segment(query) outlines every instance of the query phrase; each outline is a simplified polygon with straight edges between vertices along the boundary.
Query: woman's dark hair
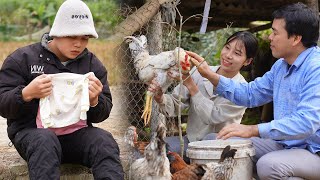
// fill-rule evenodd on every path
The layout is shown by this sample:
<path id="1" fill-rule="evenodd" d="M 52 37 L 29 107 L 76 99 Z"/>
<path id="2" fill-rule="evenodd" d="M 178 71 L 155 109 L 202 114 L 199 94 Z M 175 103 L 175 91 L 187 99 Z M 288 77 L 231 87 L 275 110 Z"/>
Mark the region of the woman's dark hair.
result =
<path id="1" fill-rule="evenodd" d="M 229 37 L 226 41 L 225 45 L 229 43 L 234 40 L 240 40 L 243 44 L 246 50 L 246 54 L 247 58 L 253 58 L 257 55 L 258 47 L 258 41 L 256 37 L 251 33 L 247 31 L 238 31 Z"/>
<path id="2" fill-rule="evenodd" d="M 304 4 L 299 2 L 299 3 L 292 4 L 281 8 L 275 11 L 274 11 L 272 15 L 274 19 L 284 19 L 285 23 L 286 23 L 285 28 L 288 34 L 288 38 L 292 36 L 293 35 L 300 35 L 302 36 L 302 40 L 301 40 L 304 46 L 304 47 L 308 48 L 317 45 L 317 43 L 319 36 L 319 16 L 313 10 L 309 8 Z"/>

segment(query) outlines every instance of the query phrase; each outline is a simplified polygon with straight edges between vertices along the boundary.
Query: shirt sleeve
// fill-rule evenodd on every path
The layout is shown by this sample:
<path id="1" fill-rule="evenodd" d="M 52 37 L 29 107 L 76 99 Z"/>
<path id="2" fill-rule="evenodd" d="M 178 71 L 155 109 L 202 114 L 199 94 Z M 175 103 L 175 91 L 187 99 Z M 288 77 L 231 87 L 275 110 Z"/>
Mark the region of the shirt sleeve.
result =
<path id="1" fill-rule="evenodd" d="M 195 117 L 200 117 L 204 124 L 209 124 L 214 125 L 222 123 L 227 121 L 234 122 L 240 122 L 247 107 L 236 105 L 230 101 L 220 96 L 211 99 L 202 94 L 201 90 L 193 96 L 190 95 L 188 90 L 183 84 L 181 91 L 181 105 L 182 111 L 186 109 L 192 108 L 192 113 L 194 114 L 189 114 L 190 116 Z M 163 114 L 168 117 L 174 117 L 178 115 L 179 99 L 179 95 L 180 85 L 176 86 L 171 94 L 164 94 L 163 102 L 159 106 L 159 111 Z M 199 73 L 195 72 L 192 77 L 198 87 L 200 86 L 205 89 L 204 84 L 200 85 L 199 84 L 203 79 Z"/>
<path id="2" fill-rule="evenodd" d="M 230 101 L 224 98 L 218 96 L 213 101 L 203 96 L 200 91 L 197 94 L 192 97 L 191 98 L 191 103 L 193 107 L 195 110 L 196 116 L 201 117 L 200 119 L 206 124 L 219 124 L 225 122 L 227 121 L 225 120 L 236 122 L 240 122 L 246 109 L 246 107 L 236 105 Z M 219 101 L 218 103 L 216 102 Z"/>
<path id="3" fill-rule="evenodd" d="M 171 94 L 164 94 L 162 103 L 158 104 L 159 112 L 163 114 L 168 117 L 175 117 L 178 115 L 179 101 L 179 97 L 180 85 L 176 86 Z M 190 95 L 187 88 L 185 86 L 181 86 L 181 108 L 182 110 L 186 110 L 189 109 L 190 103 Z"/>
<path id="4" fill-rule="evenodd" d="M 290 140 L 303 139 L 313 134 L 320 129 L 320 108 L 319 104 L 320 100 L 320 65 L 310 65 L 310 68 L 305 76 L 305 80 L 302 87 L 301 93 L 298 95 L 300 98 L 299 102 L 295 110 L 282 118 L 274 120 L 269 123 L 259 124 L 258 128 L 260 136 L 264 138 L 269 138 L 277 140 Z"/>
<path id="5" fill-rule="evenodd" d="M 246 82 L 239 82 L 225 77 L 220 75 L 220 79 L 215 92 L 238 105 L 245 106 L 250 108 L 260 106 L 267 103 L 272 101 L 273 95 L 273 74 L 274 69 L 272 69 L 268 72 L 264 74 L 266 75 L 256 78 L 255 80 L 248 83 Z"/>

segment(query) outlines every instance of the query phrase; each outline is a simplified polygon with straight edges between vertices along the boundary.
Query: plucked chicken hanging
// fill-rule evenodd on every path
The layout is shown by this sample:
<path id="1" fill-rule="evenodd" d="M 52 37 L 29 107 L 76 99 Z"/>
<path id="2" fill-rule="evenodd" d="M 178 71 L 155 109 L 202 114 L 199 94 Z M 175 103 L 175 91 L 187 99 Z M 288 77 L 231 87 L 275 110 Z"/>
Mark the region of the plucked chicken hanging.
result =
<path id="1" fill-rule="evenodd" d="M 147 41 L 146 36 L 142 35 L 137 37 L 131 36 L 127 36 L 126 39 L 129 44 L 129 48 L 131 52 L 132 57 L 134 61 L 134 66 L 138 75 L 140 80 L 147 84 L 148 84 L 155 78 L 159 85 L 161 86 L 162 92 L 166 92 L 168 88 L 175 80 L 171 78 L 167 75 L 167 71 L 171 71 L 174 76 L 179 76 L 179 64 L 181 67 L 181 72 L 185 74 L 189 72 L 191 68 L 191 63 L 190 58 L 187 53 L 183 49 L 178 47 L 171 51 L 166 51 L 156 55 L 150 55 L 147 48 Z M 147 90 L 146 99 L 146 104 L 142 116 L 144 120 L 145 125 L 149 124 L 151 115 L 153 93 Z"/>

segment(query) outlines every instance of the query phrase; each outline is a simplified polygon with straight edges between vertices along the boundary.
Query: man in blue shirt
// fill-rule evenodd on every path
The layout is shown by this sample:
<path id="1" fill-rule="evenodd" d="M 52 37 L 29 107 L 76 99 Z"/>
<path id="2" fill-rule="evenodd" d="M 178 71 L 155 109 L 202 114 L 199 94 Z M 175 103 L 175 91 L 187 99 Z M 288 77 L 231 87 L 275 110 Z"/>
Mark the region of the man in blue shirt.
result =
<path id="1" fill-rule="evenodd" d="M 249 83 L 240 83 L 219 75 L 209 69 L 208 65 L 203 58 L 192 52 L 187 53 L 193 57 L 200 73 L 204 77 L 210 80 L 216 88 L 217 93 L 239 105 L 250 107 L 260 106 L 269 102 L 273 101 L 274 105 L 274 119 L 270 122 L 257 125 L 252 125 L 232 124 L 225 127 L 217 134 L 217 139 L 226 139 L 232 137 L 252 138 L 253 143 L 256 151 L 257 167 L 257 172 L 260 179 L 320 179 L 320 143 L 320 50 L 317 44 L 319 33 L 319 19 L 318 15 L 305 5 L 301 3 L 296 3 L 277 10 L 273 13 L 272 32 L 269 37 L 271 50 L 274 57 L 280 58 L 264 76 L 256 79 Z M 228 62 L 228 58 L 223 60 Z"/>

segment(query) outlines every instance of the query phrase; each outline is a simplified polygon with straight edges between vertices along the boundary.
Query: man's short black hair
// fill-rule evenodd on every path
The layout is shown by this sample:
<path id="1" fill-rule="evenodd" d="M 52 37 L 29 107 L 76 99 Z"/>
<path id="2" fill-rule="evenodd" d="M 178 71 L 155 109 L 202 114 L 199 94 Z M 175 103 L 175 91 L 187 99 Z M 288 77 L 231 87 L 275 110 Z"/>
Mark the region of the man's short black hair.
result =
<path id="1" fill-rule="evenodd" d="M 319 17 L 318 13 L 315 12 L 304 4 L 299 2 L 300 3 L 291 4 L 274 11 L 272 15 L 274 19 L 285 19 L 283 20 L 287 23 L 286 24 L 285 28 L 288 34 L 288 37 L 291 37 L 293 35 L 301 35 L 302 37 L 302 41 L 303 45 L 307 48 L 318 45 L 317 44 L 317 43 L 319 36 Z"/>

